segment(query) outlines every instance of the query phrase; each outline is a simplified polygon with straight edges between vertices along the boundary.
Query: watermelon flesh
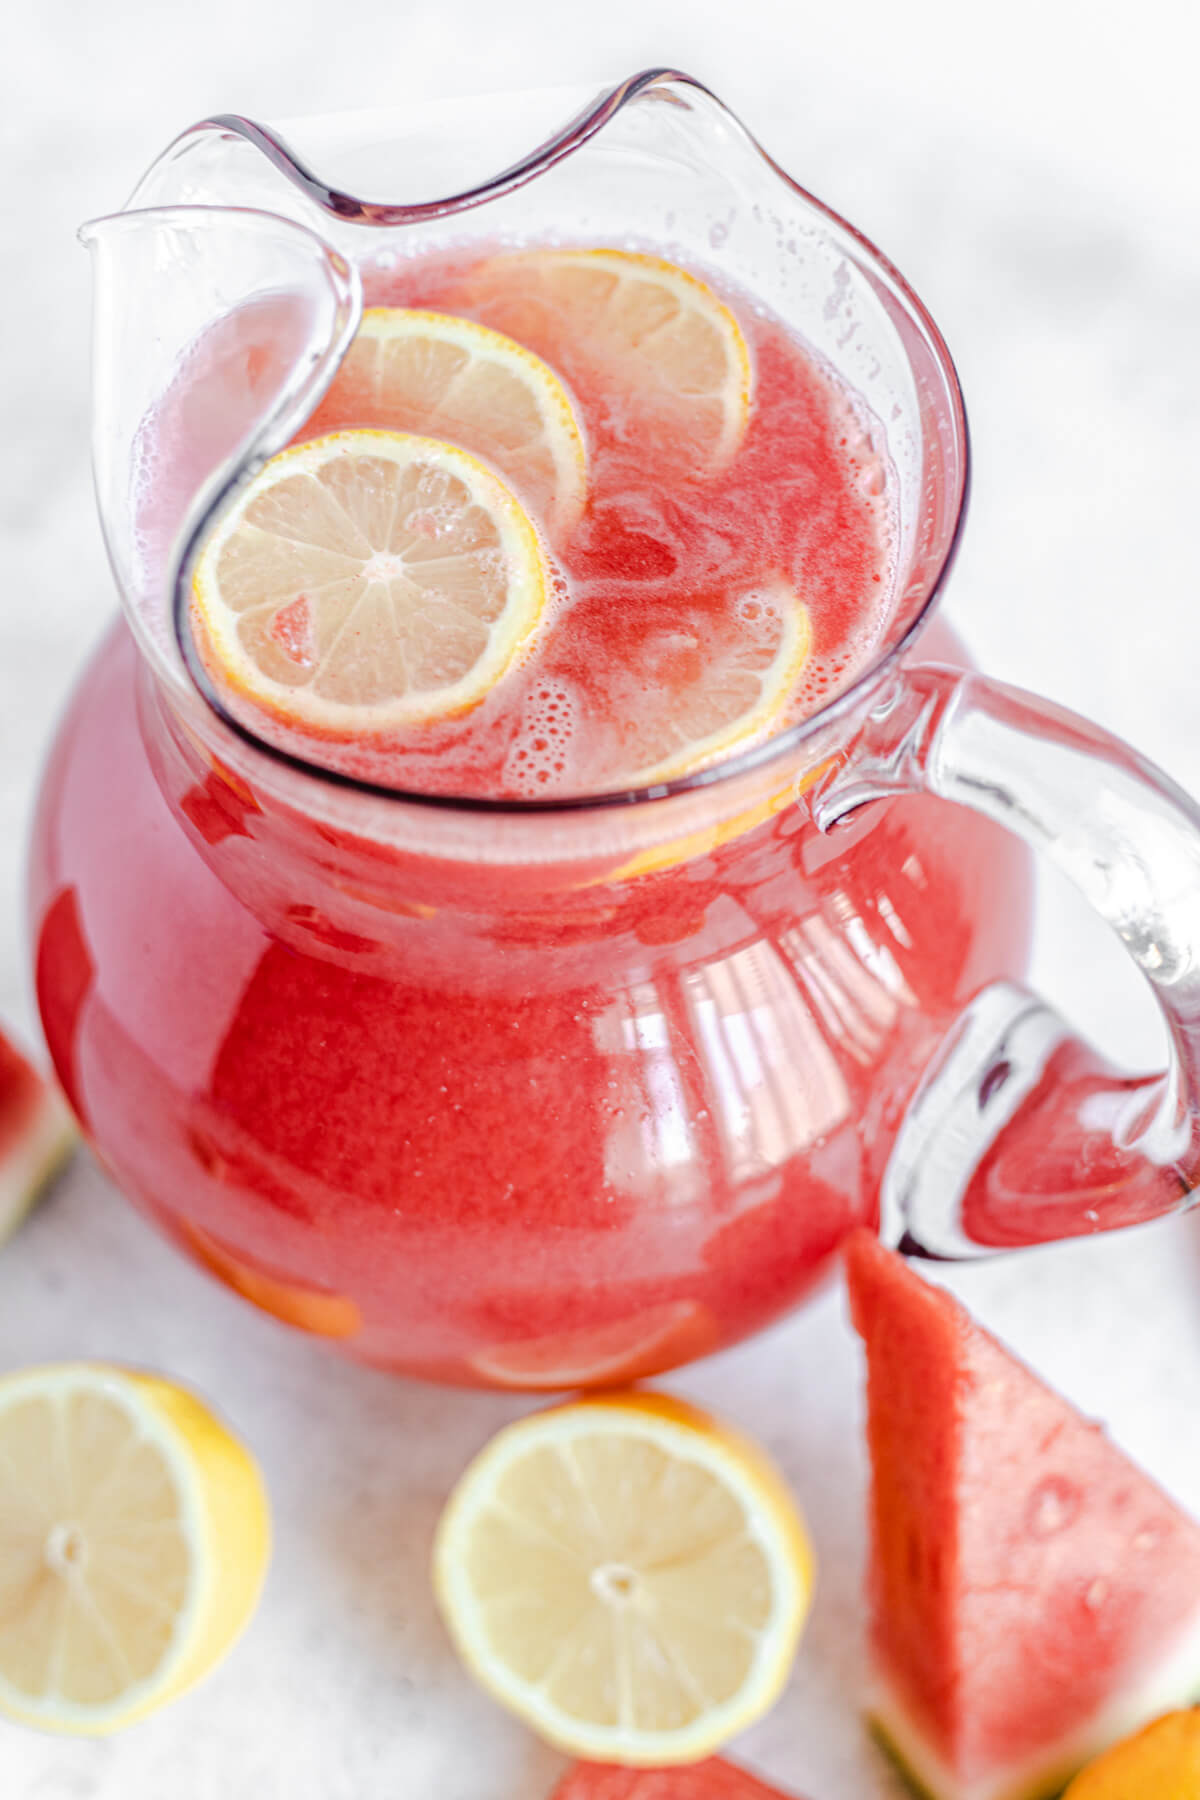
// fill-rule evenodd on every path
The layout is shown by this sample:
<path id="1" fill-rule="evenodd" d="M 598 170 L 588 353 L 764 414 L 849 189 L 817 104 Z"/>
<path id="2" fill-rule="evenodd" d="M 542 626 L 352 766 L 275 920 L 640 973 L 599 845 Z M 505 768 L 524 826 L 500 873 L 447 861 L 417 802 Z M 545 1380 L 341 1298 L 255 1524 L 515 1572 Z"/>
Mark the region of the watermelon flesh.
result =
<path id="1" fill-rule="evenodd" d="M 787 1800 L 785 1796 L 730 1763 L 715 1758 L 689 1766 L 660 1769 L 637 1769 L 581 1763 L 575 1765 L 555 1792 L 552 1800 Z"/>
<path id="2" fill-rule="evenodd" d="M 846 1255 L 852 1317 L 866 1347 L 869 1444 L 872 1464 L 870 1596 L 875 1722 L 909 1772 L 935 1800 L 1037 1800 L 1056 1794 L 1081 1765 L 1153 1716 L 1200 1693 L 1200 1529 L 1108 1439 L 983 1330 L 949 1294 L 925 1282 L 867 1232 L 850 1239 Z"/>
<path id="3" fill-rule="evenodd" d="M 22 1222 L 43 1188 L 62 1165 L 74 1141 L 75 1130 L 64 1102 L 0 1030 L 0 1243 Z"/>

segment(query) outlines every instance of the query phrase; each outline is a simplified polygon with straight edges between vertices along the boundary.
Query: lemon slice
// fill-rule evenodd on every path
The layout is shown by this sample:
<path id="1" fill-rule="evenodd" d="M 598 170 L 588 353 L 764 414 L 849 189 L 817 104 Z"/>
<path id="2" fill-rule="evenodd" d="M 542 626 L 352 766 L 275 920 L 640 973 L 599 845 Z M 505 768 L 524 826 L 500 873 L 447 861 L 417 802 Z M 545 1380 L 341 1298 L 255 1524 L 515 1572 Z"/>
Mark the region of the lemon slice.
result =
<path id="1" fill-rule="evenodd" d="M 715 1321 L 704 1306 L 693 1300 L 666 1301 L 632 1318 L 497 1345 L 476 1353 L 471 1361 L 474 1371 L 495 1386 L 546 1392 L 623 1385 L 696 1358 L 715 1347 L 719 1332 Z"/>
<path id="2" fill-rule="evenodd" d="M 356 1336 L 362 1329 L 361 1311 L 352 1299 L 334 1291 L 288 1281 L 248 1262 L 192 1221 L 178 1219 L 179 1233 L 200 1262 L 226 1285 L 266 1313 L 311 1335 L 342 1340 Z"/>
<path id="3" fill-rule="evenodd" d="M 358 426 L 386 428 L 451 441 L 494 465 L 555 538 L 567 535 L 578 519 L 586 499 L 587 461 L 584 439 L 570 397 L 555 372 L 535 354 L 505 335 L 475 321 L 421 310 L 374 308 L 365 312 L 358 332 L 328 392 L 305 429 L 306 437 Z"/>
<path id="4" fill-rule="evenodd" d="M 707 1416 L 665 1396 L 634 1392 L 606 1396 L 527 1417 L 499 1433 L 467 1469 L 442 1515 L 434 1551 L 435 1586 L 443 1615 L 466 1665 L 490 1692 L 552 1743 L 576 1756 L 653 1767 L 698 1760 L 769 1709 L 786 1680 L 809 1604 L 814 1566 L 807 1534 L 780 1476 L 756 1448 Z"/>
<path id="5" fill-rule="evenodd" d="M 256 1604 L 269 1554 L 269 1512 L 262 1481 L 249 1454 L 193 1395 L 161 1379 L 94 1364 L 41 1367 L 0 1379 L 0 1709 L 23 1722 L 62 1732 L 101 1736 L 119 1730 L 184 1691 L 215 1665 L 247 1623 Z"/>
<path id="6" fill-rule="evenodd" d="M 637 706 L 630 706 L 620 729 L 621 753 L 630 786 L 649 786 L 675 780 L 753 743 L 778 721 L 794 691 L 810 655 L 812 636 L 808 609 L 786 586 L 780 584 L 741 597 L 734 612 L 742 628 L 720 634 L 689 629 L 683 612 L 657 645 L 649 644 L 642 676 L 646 689 Z"/>
<path id="7" fill-rule="evenodd" d="M 536 531 L 516 498 L 491 469 L 459 447 L 417 436 L 381 431 L 340 432 L 290 448 L 271 460 L 239 496 L 203 550 L 193 581 L 193 613 L 199 650 L 216 678 L 284 722 L 319 732 L 354 735 L 454 716 L 478 704 L 506 672 L 539 621 L 547 594 L 547 572 Z"/>
<path id="8" fill-rule="evenodd" d="M 651 845 L 606 871 L 588 878 L 587 886 L 622 884 L 642 876 L 676 868 L 687 862 L 711 856 L 727 844 L 747 835 L 791 805 L 817 777 L 810 775 L 790 782 L 753 806 L 724 821 L 717 820 L 692 832 Z"/>
<path id="9" fill-rule="evenodd" d="M 750 414 L 753 366 L 745 337 L 733 312 L 703 281 L 669 261 L 650 255 L 606 248 L 542 249 L 494 255 L 475 267 L 465 281 L 461 300 L 562 369 L 599 370 L 611 377 L 636 411 L 637 431 L 652 434 L 655 450 L 673 464 L 686 460 L 710 473 L 728 466 L 743 440 Z"/>

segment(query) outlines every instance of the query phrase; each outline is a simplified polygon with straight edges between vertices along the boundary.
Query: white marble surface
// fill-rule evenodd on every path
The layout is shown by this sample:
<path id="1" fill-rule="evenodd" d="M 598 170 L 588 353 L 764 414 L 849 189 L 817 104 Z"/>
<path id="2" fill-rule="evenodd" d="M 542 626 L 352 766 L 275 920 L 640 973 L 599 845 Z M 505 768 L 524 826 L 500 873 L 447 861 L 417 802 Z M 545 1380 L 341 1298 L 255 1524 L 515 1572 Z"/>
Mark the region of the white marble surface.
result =
<path id="1" fill-rule="evenodd" d="M 142 166 L 178 127 L 213 109 L 277 115 L 447 91 L 605 78 L 669 59 L 710 80 L 794 173 L 876 236 L 929 300 L 957 355 L 974 418 L 976 504 L 949 607 L 987 667 L 1092 713 L 1200 790 L 1200 590 L 1195 555 L 1200 436 L 1200 204 L 1192 82 L 1200 34 L 1188 0 L 1152 0 L 1127 16 L 1065 0 L 1017 0 L 985 16 L 950 0 L 868 1 L 805 21 L 789 0 L 743 0 L 734 8 L 674 0 L 609 0 L 588 17 L 548 0 L 519 4 L 212 0 L 202 9 L 50 2 L 8 18 L 1 95 L 7 172 L 0 345 L 0 1013 L 32 1027 L 21 912 L 23 849 L 39 762 L 63 697 L 112 605 L 86 473 L 87 267 L 71 236 L 80 218 L 119 204 Z M 262 1610 L 237 1653 L 203 1689 L 124 1737 L 107 1743 L 56 1742 L 0 1725 L 0 1792 L 6 1800 L 336 1800 L 544 1800 L 561 1763 L 470 1688 L 435 1621 L 424 1571 L 439 1502 L 470 1452 L 515 1405 L 408 1385 L 338 1364 L 228 1297 L 155 1240 L 84 1157 L 0 1263 L 0 1367 L 81 1354 L 152 1364 L 196 1383 L 238 1423 L 263 1459 L 276 1503 L 278 1547 Z M 882 1800 L 899 1789 L 856 1717 L 861 1674 L 859 1364 L 837 1291 L 759 1341 L 676 1378 L 674 1387 L 732 1412 L 773 1447 L 809 1510 L 823 1569 L 813 1621 L 785 1699 L 737 1753 L 808 1800 Z M 958 1272 L 952 1283 L 985 1321 L 1113 1432 L 1184 1501 L 1200 1512 L 1200 1235 L 1186 1222 Z M 1044 889 L 1035 971 L 1077 1021 L 1133 1062 L 1154 1056 L 1159 1036 L 1148 1004 L 1114 949 L 1068 895 Z"/>

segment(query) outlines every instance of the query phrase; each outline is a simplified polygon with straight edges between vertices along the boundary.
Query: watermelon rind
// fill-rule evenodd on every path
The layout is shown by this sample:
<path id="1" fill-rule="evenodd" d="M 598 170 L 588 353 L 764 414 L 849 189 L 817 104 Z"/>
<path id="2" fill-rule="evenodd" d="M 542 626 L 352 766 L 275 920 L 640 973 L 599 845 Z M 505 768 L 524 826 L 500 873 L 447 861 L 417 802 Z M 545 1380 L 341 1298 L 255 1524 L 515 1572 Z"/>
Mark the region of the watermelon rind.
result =
<path id="1" fill-rule="evenodd" d="M 1151 1671 L 1081 1726 L 1035 1758 L 988 1772 L 987 1777 L 965 1782 L 953 1772 L 911 1718 L 880 1672 L 875 1675 L 868 1711 L 870 1723 L 918 1793 L 930 1800 L 1054 1800 L 1079 1770 L 1117 1742 L 1139 1730 L 1161 1714 L 1200 1701 L 1200 1611 L 1199 1607 Z"/>
<path id="2" fill-rule="evenodd" d="M 77 1130 L 70 1112 L 56 1090 L 48 1086 L 43 1089 L 19 1138 L 8 1147 L 0 1163 L 0 1244 L 4 1243 L 24 1221 L 72 1153 L 77 1140 Z"/>

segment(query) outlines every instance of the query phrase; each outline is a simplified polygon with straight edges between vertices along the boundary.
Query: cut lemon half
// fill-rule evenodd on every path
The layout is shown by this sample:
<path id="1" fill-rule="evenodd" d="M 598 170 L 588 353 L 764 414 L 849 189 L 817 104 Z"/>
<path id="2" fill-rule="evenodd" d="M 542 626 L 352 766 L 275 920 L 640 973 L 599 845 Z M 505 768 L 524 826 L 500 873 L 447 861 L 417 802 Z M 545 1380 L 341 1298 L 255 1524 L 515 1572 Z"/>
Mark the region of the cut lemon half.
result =
<path id="1" fill-rule="evenodd" d="M 636 414 L 636 430 L 652 434 L 656 448 L 674 464 L 685 458 L 709 474 L 726 467 L 737 453 L 749 421 L 753 380 L 749 348 L 735 314 L 703 281 L 669 261 L 650 255 L 608 248 L 531 250 L 494 255 L 475 267 L 465 280 L 461 301 L 568 373 L 575 368 L 608 376 Z"/>
<path id="2" fill-rule="evenodd" d="M 441 1610 L 463 1660 L 486 1689 L 552 1743 L 574 1755 L 605 1762 L 654 1767 L 698 1760 L 765 1712 L 779 1694 L 792 1662 L 810 1600 L 814 1566 L 807 1533 L 782 1479 L 758 1449 L 706 1415 L 662 1395 L 632 1392 L 605 1396 L 528 1417 L 500 1432 L 467 1469 L 442 1515 L 434 1551 L 435 1584 Z"/>
<path id="3" fill-rule="evenodd" d="M 256 1605 L 269 1555 L 269 1512 L 262 1481 L 247 1451 L 195 1396 L 161 1379 L 98 1365 L 41 1367 L 0 1379 L 0 1710 L 26 1723 L 61 1732 L 100 1736 L 122 1729 L 182 1692 L 214 1667 L 247 1623 Z"/>
<path id="4" fill-rule="evenodd" d="M 678 779 L 754 743 L 779 720 L 809 659 L 812 637 L 809 613 L 803 602 L 781 583 L 742 597 L 734 610 L 743 627 L 706 641 L 681 615 L 676 628 L 647 648 L 644 697 L 637 706 L 630 706 L 620 729 L 622 759 L 631 786 L 650 786 Z"/>
<path id="5" fill-rule="evenodd" d="M 306 437 L 363 425 L 401 431 L 452 441 L 493 465 L 555 538 L 567 535 L 578 519 L 586 499 L 587 461 L 583 435 L 571 399 L 555 372 L 528 348 L 476 321 L 422 310 L 376 308 L 365 311 L 357 334 L 331 386 L 306 427 Z"/>
<path id="6" fill-rule="evenodd" d="M 547 599 L 547 571 L 536 531 L 517 499 L 488 466 L 461 448 L 429 438 L 382 431 L 354 431 L 330 435 L 290 448 L 271 460 L 239 496 L 204 548 L 193 579 L 193 611 L 199 649 L 215 678 L 287 724 L 336 735 L 355 735 L 455 716 L 477 705 L 504 675 L 535 628 Z"/>

